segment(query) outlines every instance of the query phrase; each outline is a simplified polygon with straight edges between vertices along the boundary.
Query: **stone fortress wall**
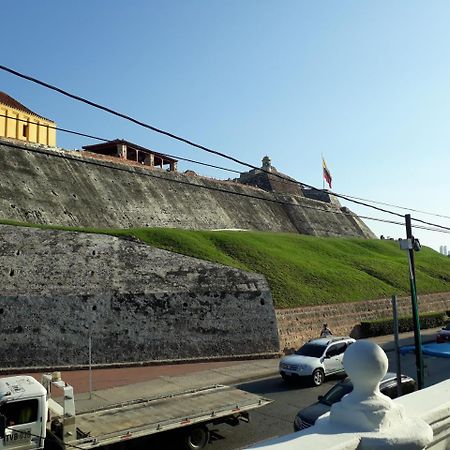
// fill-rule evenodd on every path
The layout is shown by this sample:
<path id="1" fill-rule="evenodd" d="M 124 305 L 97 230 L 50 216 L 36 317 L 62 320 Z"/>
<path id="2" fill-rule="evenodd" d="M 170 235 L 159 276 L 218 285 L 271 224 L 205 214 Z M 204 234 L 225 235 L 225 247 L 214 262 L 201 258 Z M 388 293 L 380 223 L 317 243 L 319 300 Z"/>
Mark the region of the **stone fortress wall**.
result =
<path id="1" fill-rule="evenodd" d="M 0 225 L 0 281 L 3 288 L 0 298 L 1 367 L 86 365 L 89 333 L 91 333 L 94 364 L 103 364 L 202 358 L 260 356 L 277 353 L 280 348 L 278 332 L 282 338 L 281 350 L 289 345 L 283 312 L 278 313 L 278 325 L 269 287 L 264 277 L 156 249 L 139 243 L 107 236 L 41 230 Z M 284 232 L 297 232 L 313 235 L 374 237 L 359 218 L 335 202 L 318 201 L 298 192 L 270 192 L 250 186 L 174 172 L 151 169 L 101 158 L 37 146 L 0 141 L 0 218 L 51 225 L 118 228 L 145 226 L 193 229 L 242 229 Z M 251 198 L 256 196 L 269 200 L 280 200 L 290 205 Z"/>
<path id="2" fill-rule="evenodd" d="M 375 237 L 358 217 L 335 202 L 328 203 L 293 194 L 269 192 L 239 183 L 222 181 L 175 172 L 171 172 L 81 156 L 82 152 L 68 152 L 0 140 L 0 218 L 42 224 L 93 227 L 166 227 L 190 229 L 239 229 L 284 232 L 294 232 L 323 236 L 346 236 Z M 254 195 L 270 201 L 254 199 Z M 288 204 L 275 203 L 274 199 Z"/>
<path id="3" fill-rule="evenodd" d="M 53 367 L 87 365 L 89 334 L 91 334 L 93 364 L 112 364 L 150 361 L 262 356 L 278 354 L 279 346 L 276 319 L 270 290 L 264 276 L 238 270 L 154 248 L 133 240 L 100 235 L 0 225 L 0 368 L 27 367 Z"/>

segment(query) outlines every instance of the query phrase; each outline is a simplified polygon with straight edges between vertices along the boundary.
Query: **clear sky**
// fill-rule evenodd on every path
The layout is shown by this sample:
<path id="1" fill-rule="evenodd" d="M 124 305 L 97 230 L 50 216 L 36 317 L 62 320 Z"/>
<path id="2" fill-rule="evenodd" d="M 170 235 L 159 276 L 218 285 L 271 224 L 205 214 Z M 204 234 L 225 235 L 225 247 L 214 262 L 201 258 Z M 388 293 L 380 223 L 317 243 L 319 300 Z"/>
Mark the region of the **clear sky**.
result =
<path id="1" fill-rule="evenodd" d="M 25 73 L 189 139 L 259 166 L 264 155 L 269 155 L 276 169 L 308 184 L 322 187 L 321 152 L 333 176 L 333 189 L 339 193 L 449 216 L 450 168 L 450 2 L 402 0 L 353 1 L 251 0 L 83 0 L 71 1 L 42 0 L 38 2 L 6 2 L 3 6 L 1 64 Z M 159 151 L 243 171 L 247 169 L 99 111 L 0 70 L 0 88 L 38 113 L 56 121 L 58 126 L 110 139 L 123 138 Z M 413 232 L 425 244 L 439 250 L 439 245 L 450 245 L 450 235 L 417 229 Z M 405 227 L 365 220 L 376 235 L 404 237 Z M 57 145 L 66 148 L 79 148 L 95 141 L 58 132 Z M 194 169 L 197 173 L 220 178 L 232 178 L 237 175 L 182 162 L 179 170 Z M 403 222 L 400 218 L 344 202 L 341 202 L 359 215 Z M 450 227 L 450 219 L 411 212 L 411 216 Z M 403 215 L 409 211 L 386 207 Z"/>

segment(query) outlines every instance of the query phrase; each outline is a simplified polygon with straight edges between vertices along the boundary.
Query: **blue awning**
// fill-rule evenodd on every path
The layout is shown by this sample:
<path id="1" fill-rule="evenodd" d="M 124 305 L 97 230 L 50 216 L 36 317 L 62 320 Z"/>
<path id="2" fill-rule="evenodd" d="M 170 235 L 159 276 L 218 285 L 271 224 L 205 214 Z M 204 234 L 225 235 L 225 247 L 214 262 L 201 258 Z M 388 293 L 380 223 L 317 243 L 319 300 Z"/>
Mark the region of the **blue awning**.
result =
<path id="1" fill-rule="evenodd" d="M 437 357 L 450 358 L 450 343 L 431 343 L 427 344 L 422 344 L 422 352 L 424 355 Z M 415 353 L 415 346 L 404 346 L 400 348 L 400 353 L 403 355 L 407 353 Z"/>

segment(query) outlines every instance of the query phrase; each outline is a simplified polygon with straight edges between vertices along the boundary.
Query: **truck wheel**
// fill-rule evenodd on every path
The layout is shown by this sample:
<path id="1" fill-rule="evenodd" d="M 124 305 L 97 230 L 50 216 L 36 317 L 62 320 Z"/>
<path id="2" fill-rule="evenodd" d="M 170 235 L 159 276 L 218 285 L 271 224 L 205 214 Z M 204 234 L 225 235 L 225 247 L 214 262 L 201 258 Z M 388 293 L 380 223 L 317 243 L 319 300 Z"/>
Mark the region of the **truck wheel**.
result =
<path id="1" fill-rule="evenodd" d="M 197 450 L 202 449 L 208 444 L 209 440 L 209 431 L 206 425 L 201 426 L 189 428 L 186 432 L 184 439 L 185 449 L 188 450 Z"/>
<path id="2" fill-rule="evenodd" d="M 312 375 L 312 379 L 313 383 L 315 386 L 320 386 L 324 381 L 324 377 L 325 379 L 324 373 L 322 369 L 315 369 Z"/>

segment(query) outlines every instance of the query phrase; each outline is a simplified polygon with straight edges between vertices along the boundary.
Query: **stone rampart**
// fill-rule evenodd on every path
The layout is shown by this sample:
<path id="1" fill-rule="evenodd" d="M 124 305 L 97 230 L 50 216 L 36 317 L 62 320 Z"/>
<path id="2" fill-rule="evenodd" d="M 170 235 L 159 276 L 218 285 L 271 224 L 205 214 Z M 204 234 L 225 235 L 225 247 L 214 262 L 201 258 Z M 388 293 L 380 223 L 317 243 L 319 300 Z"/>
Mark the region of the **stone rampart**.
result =
<path id="1" fill-rule="evenodd" d="M 139 242 L 103 235 L 47 230 L 0 225 L 0 368 L 15 367 L 40 367 L 88 364 L 89 333 L 92 338 L 92 359 L 94 364 L 108 364 L 196 358 L 237 357 L 248 355 L 261 356 L 278 352 L 279 346 L 275 314 L 270 291 L 264 276 L 238 270 L 154 248 Z"/>
<path id="2" fill-rule="evenodd" d="M 252 187 L 233 182 L 222 181 L 130 164 L 115 163 L 104 158 L 94 158 L 79 152 L 60 151 L 0 140 L 0 218 L 33 223 L 69 226 L 125 228 L 132 227 L 166 227 L 190 229 L 241 229 L 282 232 L 295 232 L 325 236 L 349 236 L 374 237 L 364 223 L 346 209 L 342 211 L 338 204 L 328 203 L 293 195 L 271 193 Z"/>
<path id="3" fill-rule="evenodd" d="M 298 347 L 310 339 L 318 336 L 325 321 L 335 335 L 350 335 L 356 338 L 360 337 L 360 322 L 392 317 L 392 306 L 390 298 L 376 300 L 345 303 L 278 310 L 276 312 L 281 351 L 289 352 Z M 419 312 L 444 312 L 450 310 L 450 292 L 433 294 L 419 295 Z M 411 297 L 398 297 L 398 316 L 411 316 Z"/>

